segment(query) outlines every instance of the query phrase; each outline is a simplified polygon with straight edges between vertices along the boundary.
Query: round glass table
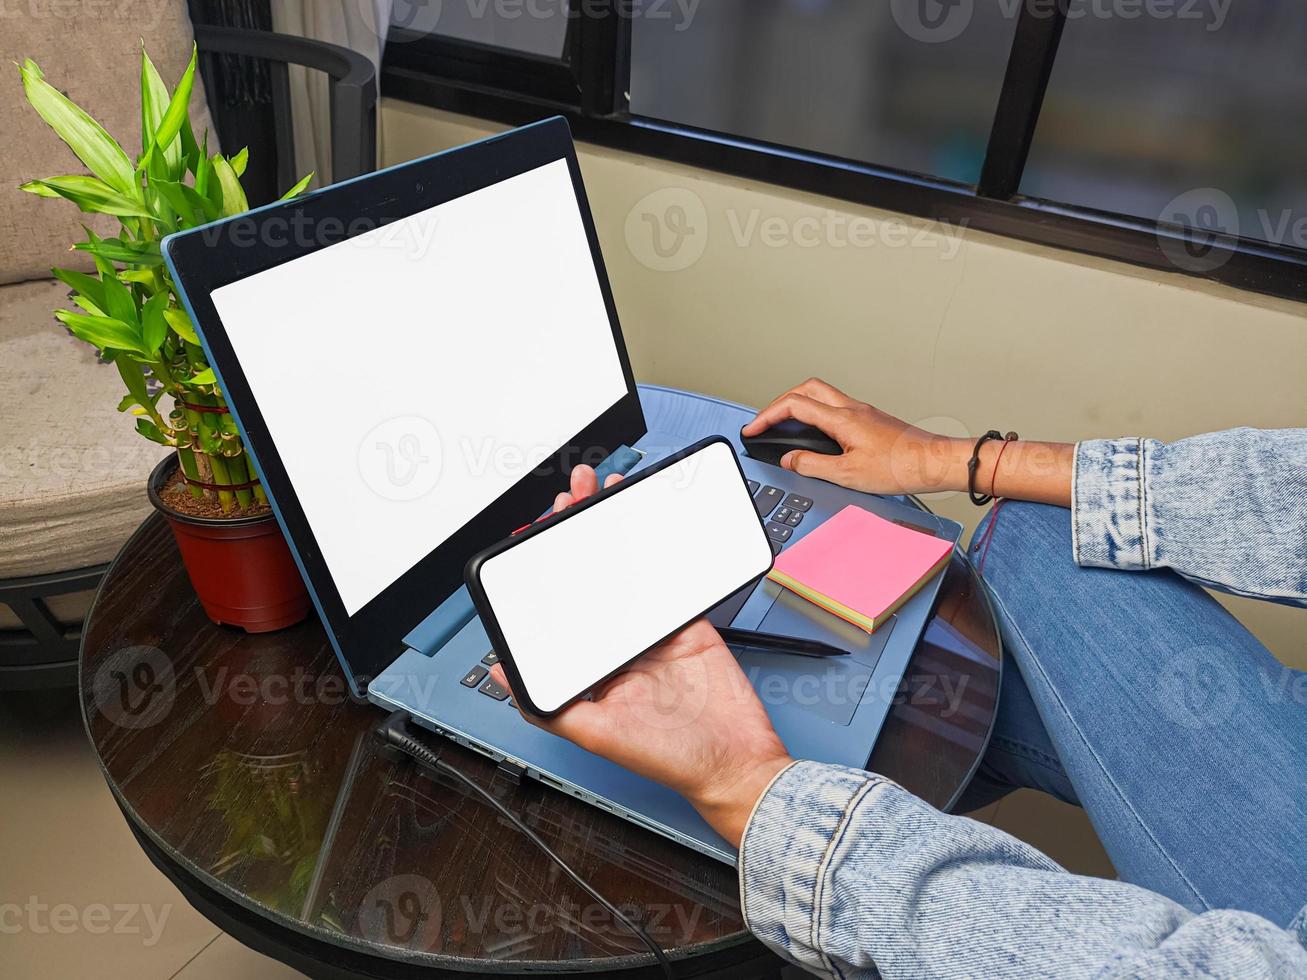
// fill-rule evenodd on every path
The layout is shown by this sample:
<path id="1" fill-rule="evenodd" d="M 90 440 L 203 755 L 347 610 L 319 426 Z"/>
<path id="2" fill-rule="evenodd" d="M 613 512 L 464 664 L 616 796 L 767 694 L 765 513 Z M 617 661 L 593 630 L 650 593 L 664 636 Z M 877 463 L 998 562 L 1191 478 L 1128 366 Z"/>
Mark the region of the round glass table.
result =
<path id="1" fill-rule="evenodd" d="M 193 593 L 167 525 L 155 514 L 129 539 L 104 579 L 85 626 L 79 680 L 85 725 L 109 786 L 145 853 L 203 914 L 238 940 L 313 977 L 441 977 L 480 972 L 502 976 L 603 972 L 635 977 L 663 975 L 639 940 L 577 887 L 509 823 L 454 780 L 422 770 L 372 737 L 385 714 L 352 696 L 317 619 L 278 633 L 256 636 L 210 624 Z M 603 895 L 643 924 L 685 976 L 778 977 L 783 964 L 743 929 L 735 870 L 528 779 L 518 784 L 488 760 L 449 742 L 440 751 L 519 815 Z M 983 586 L 965 556 L 956 551 L 934 612 L 905 675 L 870 765 L 941 809 L 960 798 L 986 746 L 997 707 L 1003 653 Z M 744 407 L 699 395 L 644 385 L 640 394 L 650 426 L 690 441 L 719 432 L 733 437 L 753 414 Z"/>

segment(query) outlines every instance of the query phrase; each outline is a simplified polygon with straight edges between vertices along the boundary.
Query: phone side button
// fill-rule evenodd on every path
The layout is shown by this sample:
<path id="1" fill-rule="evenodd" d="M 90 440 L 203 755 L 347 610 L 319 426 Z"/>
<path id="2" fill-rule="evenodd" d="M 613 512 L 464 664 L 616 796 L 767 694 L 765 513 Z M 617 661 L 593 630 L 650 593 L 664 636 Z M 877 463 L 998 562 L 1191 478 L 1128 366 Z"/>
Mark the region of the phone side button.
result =
<path id="1" fill-rule="evenodd" d="M 487 677 L 488 671 L 485 667 L 479 666 L 475 666 L 461 681 L 462 685 L 469 688 L 475 688 Z"/>

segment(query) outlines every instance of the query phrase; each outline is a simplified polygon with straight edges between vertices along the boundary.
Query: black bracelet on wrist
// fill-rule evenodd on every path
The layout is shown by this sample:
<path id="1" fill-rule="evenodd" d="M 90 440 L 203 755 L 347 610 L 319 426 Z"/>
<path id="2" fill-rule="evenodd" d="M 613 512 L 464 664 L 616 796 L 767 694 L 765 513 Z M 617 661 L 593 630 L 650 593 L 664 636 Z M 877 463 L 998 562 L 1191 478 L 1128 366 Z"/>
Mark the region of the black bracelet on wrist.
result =
<path id="1" fill-rule="evenodd" d="M 1012 442 L 1019 439 L 1018 433 L 1010 431 L 1005 435 L 996 430 L 990 429 L 977 440 L 971 457 L 967 465 L 968 477 L 968 492 L 971 502 L 977 506 L 984 506 L 991 502 L 994 498 L 992 494 L 978 494 L 976 486 L 976 479 L 980 463 L 980 453 L 983 446 L 990 441 Z M 991 481 L 991 490 L 995 487 Z"/>

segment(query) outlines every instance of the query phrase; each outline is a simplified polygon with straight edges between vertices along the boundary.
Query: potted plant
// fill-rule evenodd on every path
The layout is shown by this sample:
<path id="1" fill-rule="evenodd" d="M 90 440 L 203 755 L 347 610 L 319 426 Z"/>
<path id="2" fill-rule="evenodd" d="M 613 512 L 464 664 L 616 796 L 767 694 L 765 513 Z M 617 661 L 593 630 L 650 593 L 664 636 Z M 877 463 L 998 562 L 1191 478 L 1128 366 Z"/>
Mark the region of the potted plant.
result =
<path id="1" fill-rule="evenodd" d="M 134 159 L 94 119 L 50 85 L 30 58 L 19 69 L 29 102 L 91 174 L 48 177 L 23 184 L 22 191 L 72 202 L 84 212 L 111 215 L 120 223 L 119 235 L 102 238 L 87 228 L 87 240 L 72 247 L 93 257 L 95 275 L 55 268 L 52 274 L 70 287 L 72 307 L 54 313 L 73 335 L 95 347 L 119 371 L 127 391 L 117 410 L 133 413 L 140 436 L 176 450 L 150 474 L 148 498 L 170 523 L 192 583 L 210 619 L 260 633 L 281 628 L 303 620 L 310 609 L 303 583 L 277 526 L 254 466 L 161 256 L 160 241 L 165 235 L 249 210 L 240 180 L 248 159 L 247 148 L 230 157 L 208 153 L 208 133 L 197 143 L 188 114 L 198 54 L 170 93 L 142 45 L 141 72 L 142 153 Z M 312 174 L 292 187 L 282 200 L 301 194 Z"/>

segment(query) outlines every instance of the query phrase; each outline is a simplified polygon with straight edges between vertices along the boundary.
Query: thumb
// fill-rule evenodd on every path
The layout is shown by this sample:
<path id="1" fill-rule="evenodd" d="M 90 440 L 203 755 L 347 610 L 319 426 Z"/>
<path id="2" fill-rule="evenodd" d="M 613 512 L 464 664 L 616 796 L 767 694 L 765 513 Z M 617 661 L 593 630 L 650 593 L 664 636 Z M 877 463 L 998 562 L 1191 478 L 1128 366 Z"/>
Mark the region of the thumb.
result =
<path id="1" fill-rule="evenodd" d="M 785 455 L 781 460 L 781 467 L 803 476 L 834 482 L 843 464 L 844 456 L 823 454 L 810 451 L 796 450 Z"/>
<path id="2" fill-rule="evenodd" d="M 574 703 L 560 714 L 550 718 L 539 717 L 531 714 L 522 707 L 521 700 L 512 688 L 501 663 L 491 667 L 489 675 L 494 682 L 510 692 L 517 703 L 519 711 L 526 720 L 537 727 L 586 747 L 588 741 L 592 741 L 595 730 L 602 727 L 601 709 L 592 702 L 583 700 Z"/>

